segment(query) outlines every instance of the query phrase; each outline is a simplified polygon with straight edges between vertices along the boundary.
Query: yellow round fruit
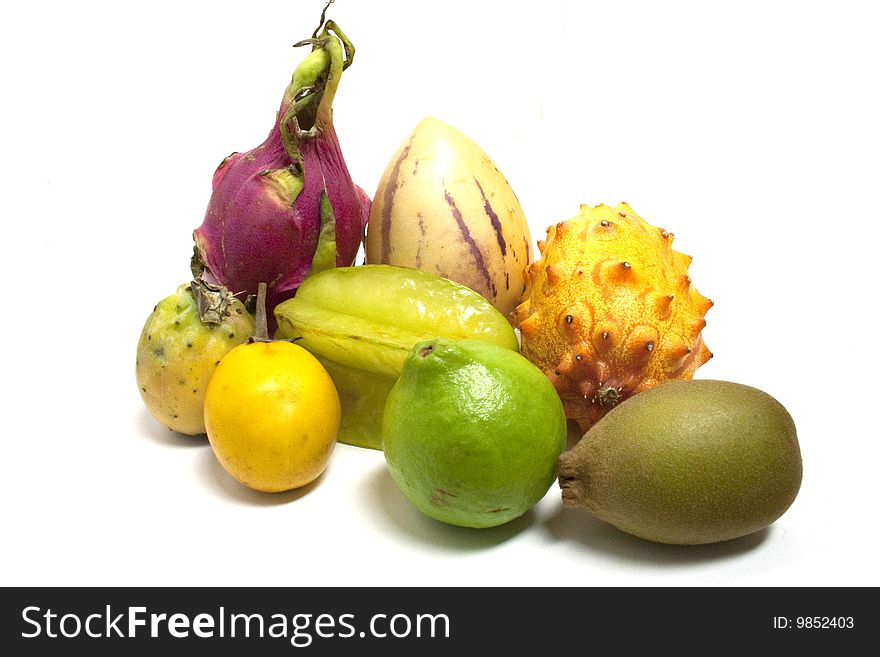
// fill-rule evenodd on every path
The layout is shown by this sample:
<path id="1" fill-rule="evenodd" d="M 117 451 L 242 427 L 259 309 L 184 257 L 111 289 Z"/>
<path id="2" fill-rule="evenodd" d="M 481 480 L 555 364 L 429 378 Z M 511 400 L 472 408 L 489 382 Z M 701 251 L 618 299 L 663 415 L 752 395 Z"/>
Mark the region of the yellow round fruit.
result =
<path id="1" fill-rule="evenodd" d="M 216 457 L 227 472 L 244 485 L 263 492 L 279 492 L 298 488 L 315 480 L 325 468 L 335 445 L 340 422 L 340 401 L 333 383 L 323 366 L 308 351 L 290 342 L 274 341 L 240 345 L 224 356 L 211 378 L 207 388 L 204 413 L 208 438 Z"/>

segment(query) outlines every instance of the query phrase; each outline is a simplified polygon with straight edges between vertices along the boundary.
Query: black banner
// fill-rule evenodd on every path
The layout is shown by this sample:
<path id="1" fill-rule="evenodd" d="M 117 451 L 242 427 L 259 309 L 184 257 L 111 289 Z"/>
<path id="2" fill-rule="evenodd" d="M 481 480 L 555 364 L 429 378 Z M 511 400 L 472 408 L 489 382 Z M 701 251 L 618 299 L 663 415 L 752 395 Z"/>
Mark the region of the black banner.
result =
<path id="1" fill-rule="evenodd" d="M 186 654 L 205 649 L 215 654 L 346 654 L 374 649 L 386 654 L 440 655 L 461 648 L 551 652 L 555 650 L 587 654 L 608 645 L 618 649 L 647 648 L 689 654 L 737 648 L 824 647 L 838 649 L 865 645 L 877 620 L 877 604 L 869 604 L 871 590 L 824 588 L 378 588 L 6 588 L 1 608 L 3 654 L 63 654 L 81 648 L 91 655 L 127 654 L 129 649 L 161 650 L 163 655 Z"/>

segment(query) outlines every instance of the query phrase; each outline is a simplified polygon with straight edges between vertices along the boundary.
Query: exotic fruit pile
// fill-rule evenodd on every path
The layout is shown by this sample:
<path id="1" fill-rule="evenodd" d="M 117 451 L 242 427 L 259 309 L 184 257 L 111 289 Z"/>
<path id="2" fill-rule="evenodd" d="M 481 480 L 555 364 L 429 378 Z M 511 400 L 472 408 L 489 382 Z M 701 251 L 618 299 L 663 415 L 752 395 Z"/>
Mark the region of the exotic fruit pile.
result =
<path id="1" fill-rule="evenodd" d="M 312 36 L 295 44 L 312 48 L 294 71 L 266 141 L 255 149 L 228 156 L 214 173 L 207 210 L 196 232 L 191 278 L 149 313 L 138 342 L 134 373 L 147 415 L 177 434 L 204 435 L 218 463 L 237 482 L 265 495 L 319 484 L 331 458 L 348 458 L 355 447 L 375 449 L 413 514 L 473 529 L 529 521 L 530 511 L 558 481 L 564 507 L 578 507 L 632 535 L 662 543 L 691 544 L 729 540 L 758 531 L 784 514 L 799 492 L 803 469 L 794 421 L 783 406 L 768 394 L 740 383 L 694 379 L 695 371 L 712 356 L 702 337 L 712 302 L 697 290 L 688 273 L 691 257 L 672 250 L 673 233 L 645 222 L 627 204 L 582 206 L 577 216 L 550 226 L 536 262 L 527 216 L 502 170 L 475 139 L 438 119 L 426 116 L 408 135 L 388 135 L 390 159 L 379 158 L 374 202 L 351 180 L 335 130 L 332 104 L 355 52 L 351 42 L 325 12 Z M 389 104 L 401 86 L 370 79 Z M 576 422 L 583 436 L 572 446 L 569 431 Z M 387 123 L 364 122 L 362 130 L 383 130 Z M 556 188 L 533 191 L 533 196 L 566 194 Z"/>
<path id="2" fill-rule="evenodd" d="M 648 224 L 623 202 L 615 207 L 582 205 L 579 216 L 549 227 L 546 242 L 538 242 L 542 257 L 526 269 L 526 291 L 514 317 L 521 332 L 522 353 L 545 372 L 561 396 L 567 417 L 576 421 L 584 432 L 609 410 L 631 396 L 666 381 L 692 378 L 695 370 L 712 356 L 702 339 L 706 313 L 714 303 L 698 292 L 687 273 L 692 258 L 672 249 L 673 234 Z"/>

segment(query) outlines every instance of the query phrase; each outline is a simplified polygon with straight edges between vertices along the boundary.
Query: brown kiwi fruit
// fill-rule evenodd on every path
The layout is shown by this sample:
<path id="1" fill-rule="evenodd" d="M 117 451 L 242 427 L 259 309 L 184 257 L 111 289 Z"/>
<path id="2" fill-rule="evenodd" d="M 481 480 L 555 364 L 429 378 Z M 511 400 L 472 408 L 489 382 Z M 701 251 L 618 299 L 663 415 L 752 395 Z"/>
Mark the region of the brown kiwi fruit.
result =
<path id="1" fill-rule="evenodd" d="M 605 521 L 630 534 L 656 542 L 674 544 L 703 544 L 723 541 L 751 534 L 773 523 L 792 505 L 802 481 L 802 460 L 794 423 L 788 411 L 770 395 L 753 387 L 725 381 L 693 380 L 666 383 L 635 395 L 608 413 L 559 459 L 559 480 L 565 507 L 584 507 Z"/>

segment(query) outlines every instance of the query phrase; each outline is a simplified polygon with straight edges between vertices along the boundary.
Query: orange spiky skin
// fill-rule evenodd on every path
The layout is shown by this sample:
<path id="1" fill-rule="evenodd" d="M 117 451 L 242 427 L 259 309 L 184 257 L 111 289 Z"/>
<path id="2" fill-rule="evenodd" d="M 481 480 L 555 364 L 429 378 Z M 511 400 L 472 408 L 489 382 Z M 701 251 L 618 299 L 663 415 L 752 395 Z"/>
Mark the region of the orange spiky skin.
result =
<path id="1" fill-rule="evenodd" d="M 614 207 L 582 205 L 578 216 L 548 227 L 546 240 L 537 242 L 542 256 L 525 270 L 526 289 L 513 317 L 521 332 L 521 353 L 545 372 L 561 396 L 567 417 L 576 421 L 584 433 L 611 408 L 628 397 L 666 381 L 693 378 L 695 370 L 713 356 L 703 341 L 704 316 L 714 303 L 697 291 L 687 273 L 692 257 L 672 250 L 673 233 L 649 225 L 624 202 Z"/>

